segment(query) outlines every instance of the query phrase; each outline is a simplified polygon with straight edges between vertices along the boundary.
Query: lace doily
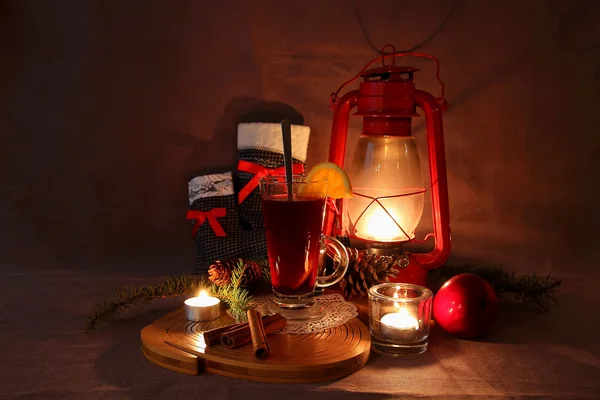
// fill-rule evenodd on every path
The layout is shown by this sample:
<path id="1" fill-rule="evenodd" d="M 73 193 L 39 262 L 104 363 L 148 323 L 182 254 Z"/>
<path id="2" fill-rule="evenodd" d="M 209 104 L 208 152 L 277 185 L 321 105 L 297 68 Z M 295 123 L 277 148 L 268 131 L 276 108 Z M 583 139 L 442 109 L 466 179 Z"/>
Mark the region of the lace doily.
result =
<path id="1" fill-rule="evenodd" d="M 338 326 L 357 316 L 357 309 L 355 305 L 346 301 L 340 294 L 328 294 L 330 295 L 319 296 L 315 298 L 317 305 L 324 307 L 324 314 L 322 318 L 316 320 L 302 321 L 288 321 L 287 326 L 279 333 L 288 334 L 308 334 L 321 331 Z M 263 315 L 268 314 L 267 310 L 267 306 L 271 300 L 271 296 L 257 297 L 253 302 L 253 307 L 259 311 Z"/>

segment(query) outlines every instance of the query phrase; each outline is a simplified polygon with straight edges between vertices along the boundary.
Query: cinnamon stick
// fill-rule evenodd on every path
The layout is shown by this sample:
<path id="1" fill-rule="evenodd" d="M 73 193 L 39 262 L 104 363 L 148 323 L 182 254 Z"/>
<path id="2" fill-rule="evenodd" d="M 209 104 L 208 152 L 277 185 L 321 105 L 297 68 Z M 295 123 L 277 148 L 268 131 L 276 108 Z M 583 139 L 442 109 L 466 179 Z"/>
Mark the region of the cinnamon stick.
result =
<path id="1" fill-rule="evenodd" d="M 247 323 L 226 332 L 221 335 L 221 343 L 227 348 L 235 348 L 251 342 L 252 338 L 250 328 L 248 323 Z M 262 320 L 265 332 L 265 337 L 280 330 L 286 326 L 287 320 L 279 314 L 275 314 L 267 317 L 263 317 Z"/>
<path id="2" fill-rule="evenodd" d="M 247 311 L 249 325 L 253 347 L 255 355 L 258 359 L 262 360 L 266 359 L 269 355 L 269 348 L 264 327 L 263 322 L 258 311 L 252 309 Z"/>
<path id="3" fill-rule="evenodd" d="M 230 325 L 213 329 L 202 333 L 206 346 L 210 346 L 221 343 L 221 338 L 222 334 L 237 327 L 241 325 L 248 325 L 247 322 L 242 324 L 236 325 Z"/>
<path id="4" fill-rule="evenodd" d="M 244 329 L 250 334 L 248 321 L 243 323 L 230 325 L 209 330 L 202 333 L 206 346 L 212 346 L 221 343 L 221 336 L 225 333 L 236 330 L 240 329 Z M 274 315 L 262 317 L 263 321 L 265 325 L 272 321 L 276 319 L 279 314 Z"/>

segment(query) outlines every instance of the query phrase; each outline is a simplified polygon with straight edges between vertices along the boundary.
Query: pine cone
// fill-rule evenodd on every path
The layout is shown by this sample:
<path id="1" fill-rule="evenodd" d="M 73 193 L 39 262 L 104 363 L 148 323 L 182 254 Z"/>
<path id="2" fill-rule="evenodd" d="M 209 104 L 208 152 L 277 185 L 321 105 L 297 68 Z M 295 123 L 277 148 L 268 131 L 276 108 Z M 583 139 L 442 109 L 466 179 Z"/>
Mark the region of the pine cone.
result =
<path id="1" fill-rule="evenodd" d="M 379 283 L 388 282 L 390 277 L 394 277 L 398 272 L 398 263 L 400 257 L 395 255 L 387 256 L 372 254 L 365 250 L 358 250 L 355 248 L 348 248 L 349 264 L 348 269 L 344 277 L 340 280 L 339 285 L 342 290 L 345 297 L 350 300 L 353 296 L 366 296 L 369 288 Z"/>
<path id="2" fill-rule="evenodd" d="M 214 264 L 210 266 L 208 270 L 209 280 L 218 286 L 224 286 L 230 283 L 231 277 L 231 273 L 235 265 L 235 261 L 222 261 L 217 260 Z"/>
<path id="3" fill-rule="evenodd" d="M 244 267 L 240 281 L 239 285 L 245 287 L 251 286 L 261 281 L 262 279 L 262 269 L 256 262 L 250 261 L 244 261 Z"/>
<path id="4" fill-rule="evenodd" d="M 208 270 L 209 280 L 218 286 L 224 286 L 230 283 L 232 273 L 241 259 L 235 259 L 237 260 L 216 261 L 215 264 L 211 265 Z M 262 268 L 256 262 L 243 260 L 243 270 L 240 279 L 239 286 L 246 287 L 252 286 L 262 280 Z"/>

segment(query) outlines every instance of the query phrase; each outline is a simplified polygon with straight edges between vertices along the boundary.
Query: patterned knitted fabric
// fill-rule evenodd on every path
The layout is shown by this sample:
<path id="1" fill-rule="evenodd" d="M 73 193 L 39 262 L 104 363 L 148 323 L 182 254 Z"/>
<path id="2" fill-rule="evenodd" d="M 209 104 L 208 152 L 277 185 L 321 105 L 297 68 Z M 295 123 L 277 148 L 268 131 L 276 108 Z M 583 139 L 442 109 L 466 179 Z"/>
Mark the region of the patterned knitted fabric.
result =
<path id="1" fill-rule="evenodd" d="M 234 191 L 231 171 L 226 173 L 198 176 L 192 179 L 188 183 L 190 209 L 187 218 L 191 220 L 193 239 L 197 248 L 197 260 L 194 274 L 206 273 L 209 266 L 217 260 L 238 257 L 240 253 L 240 231 L 236 197 Z M 193 212 L 198 211 L 208 213 L 220 209 L 225 209 L 225 216 L 213 218 L 213 225 L 208 217 L 202 222 L 194 218 Z M 215 219 L 224 232 L 225 236 L 218 236 L 219 228 L 215 233 L 214 224 Z M 193 232 L 196 225 L 197 230 Z"/>
<path id="2" fill-rule="evenodd" d="M 270 169 L 276 169 L 284 166 L 281 125 L 272 123 L 246 123 L 238 125 L 238 159 Z M 242 225 L 248 228 L 241 231 L 241 246 L 243 257 L 250 259 L 263 259 L 268 257 L 260 196 L 260 190 L 257 185 L 239 205 L 240 218 L 246 223 Z M 305 165 L 308 143 L 311 129 L 307 126 L 291 125 L 293 163 Z M 255 174 L 238 170 L 239 187 L 244 188 L 254 178 Z"/>

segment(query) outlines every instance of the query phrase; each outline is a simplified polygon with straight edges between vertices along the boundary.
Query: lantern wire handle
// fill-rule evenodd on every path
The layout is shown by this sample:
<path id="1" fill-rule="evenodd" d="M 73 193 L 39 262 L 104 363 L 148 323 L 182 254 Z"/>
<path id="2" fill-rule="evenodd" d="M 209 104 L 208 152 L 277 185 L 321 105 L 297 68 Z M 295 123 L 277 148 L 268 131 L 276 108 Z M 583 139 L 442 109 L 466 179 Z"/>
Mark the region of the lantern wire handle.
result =
<path id="1" fill-rule="evenodd" d="M 383 52 L 385 48 L 390 47 L 394 49 L 393 45 L 386 45 L 382 47 L 382 55 L 372 60 L 363 67 L 357 75 L 343 83 L 334 93 L 331 93 L 330 100 L 330 106 L 333 106 L 337 100 L 340 92 L 345 86 L 353 82 L 357 79 L 370 67 L 376 62 L 381 61 L 385 67 L 386 65 L 384 60 L 392 58 L 392 66 L 395 62 L 395 58 L 398 57 L 410 56 L 429 59 L 435 61 L 436 65 L 436 78 L 441 87 L 441 97 L 437 98 L 438 102 L 445 108 L 446 104 L 445 95 L 445 85 L 440 77 L 440 63 L 437 57 L 424 53 L 410 52 L 404 51 L 388 53 Z"/>
<path id="2" fill-rule="evenodd" d="M 411 241 L 413 243 L 420 244 L 424 244 L 429 240 L 427 239 L 433 238 L 435 237 L 434 233 L 428 233 L 422 240 L 416 239 L 416 238 Z"/>
<path id="3" fill-rule="evenodd" d="M 395 46 L 394 46 L 390 44 L 387 44 L 382 47 L 381 52 L 382 56 L 384 56 L 387 54 L 391 54 L 392 56 L 392 61 L 390 65 L 395 65 L 395 52 L 396 54 Z M 387 66 L 385 62 L 386 57 L 382 57 L 382 64 L 384 67 Z M 386 48 L 390 48 L 391 50 L 391 52 L 386 52 L 385 50 Z"/>

